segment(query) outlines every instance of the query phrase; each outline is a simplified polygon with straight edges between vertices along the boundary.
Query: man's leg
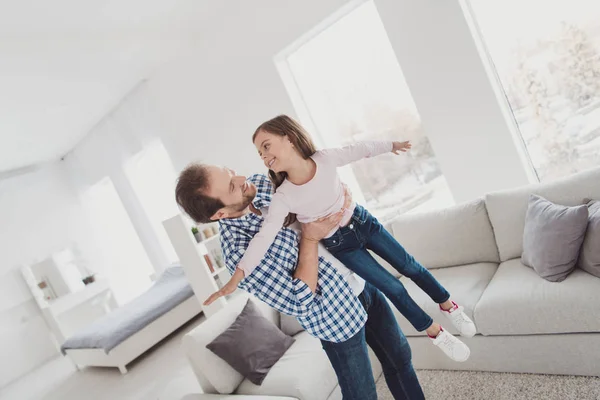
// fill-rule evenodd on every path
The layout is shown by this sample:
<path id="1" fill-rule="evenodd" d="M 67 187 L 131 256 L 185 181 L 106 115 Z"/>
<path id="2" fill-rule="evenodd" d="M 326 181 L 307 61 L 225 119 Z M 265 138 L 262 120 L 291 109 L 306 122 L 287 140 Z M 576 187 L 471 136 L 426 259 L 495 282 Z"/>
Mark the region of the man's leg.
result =
<path id="1" fill-rule="evenodd" d="M 367 283 L 361 296 L 365 301 L 365 308 L 368 314 L 368 318 L 365 328 L 366 342 L 373 350 L 382 364 L 383 373 L 390 391 L 396 400 L 419 400 L 425 398 L 421 387 L 412 364 L 411 350 L 406 338 L 400 329 L 390 307 L 382 293 L 373 286 Z"/>
<path id="2" fill-rule="evenodd" d="M 363 327 L 355 336 L 343 342 L 339 343 L 321 341 L 323 347 L 336 373 L 343 397 L 343 400 L 377 400 L 376 386 L 374 381 L 365 338 L 365 330 Z"/>

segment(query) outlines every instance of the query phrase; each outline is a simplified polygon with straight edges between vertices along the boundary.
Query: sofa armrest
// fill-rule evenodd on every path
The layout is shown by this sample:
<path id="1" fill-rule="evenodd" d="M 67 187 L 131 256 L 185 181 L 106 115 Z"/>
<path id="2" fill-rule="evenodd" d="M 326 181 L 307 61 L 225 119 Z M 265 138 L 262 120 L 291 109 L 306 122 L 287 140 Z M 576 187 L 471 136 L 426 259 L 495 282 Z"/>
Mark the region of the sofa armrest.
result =
<path id="1" fill-rule="evenodd" d="M 299 400 L 292 397 L 269 396 L 259 395 L 261 396 L 247 395 L 236 395 L 234 394 L 230 395 L 208 394 L 189 394 L 184 397 L 180 400 Z"/>

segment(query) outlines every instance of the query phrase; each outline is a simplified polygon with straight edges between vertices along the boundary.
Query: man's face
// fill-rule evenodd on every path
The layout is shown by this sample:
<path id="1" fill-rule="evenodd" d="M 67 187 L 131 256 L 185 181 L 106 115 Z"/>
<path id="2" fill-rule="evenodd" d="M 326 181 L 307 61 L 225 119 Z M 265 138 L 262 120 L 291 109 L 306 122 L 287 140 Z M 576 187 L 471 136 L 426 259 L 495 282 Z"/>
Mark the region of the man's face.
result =
<path id="1" fill-rule="evenodd" d="M 209 186 L 206 192 L 208 196 L 219 199 L 225 204 L 225 207 L 219 210 L 213 217 L 215 220 L 223 218 L 233 218 L 242 215 L 246 212 L 248 207 L 257 194 L 256 186 L 247 180 L 245 176 L 236 175 L 235 171 L 225 167 L 214 166 L 210 166 L 208 171 L 209 177 Z"/>

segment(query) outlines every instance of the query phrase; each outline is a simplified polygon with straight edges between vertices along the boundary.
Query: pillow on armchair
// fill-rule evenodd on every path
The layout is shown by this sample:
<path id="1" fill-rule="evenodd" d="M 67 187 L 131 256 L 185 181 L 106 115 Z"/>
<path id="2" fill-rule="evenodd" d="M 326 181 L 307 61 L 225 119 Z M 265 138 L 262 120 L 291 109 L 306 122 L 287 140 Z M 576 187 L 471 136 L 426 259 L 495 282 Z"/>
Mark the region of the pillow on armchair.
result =
<path id="1" fill-rule="evenodd" d="M 254 303 L 249 299 L 245 307 L 230 327 L 205 346 L 212 352 L 225 361 L 233 368 L 256 385 L 260 385 L 267 375 L 272 366 L 282 357 L 295 340 L 282 332 L 270 321 L 264 318 Z"/>
<path id="2" fill-rule="evenodd" d="M 555 204 L 537 195 L 531 195 L 526 213 L 523 246 L 522 260 L 523 264 L 533 268 L 539 276 L 549 281 L 556 282 L 563 281 L 574 268 L 577 262 L 580 249 L 584 239 L 588 220 L 588 209 L 586 205 L 570 207 Z"/>
<path id="3" fill-rule="evenodd" d="M 600 278 L 600 201 L 592 200 L 587 203 L 589 211 L 589 217 L 587 229 L 584 241 L 582 246 L 578 263 L 578 267 L 595 276 Z"/>

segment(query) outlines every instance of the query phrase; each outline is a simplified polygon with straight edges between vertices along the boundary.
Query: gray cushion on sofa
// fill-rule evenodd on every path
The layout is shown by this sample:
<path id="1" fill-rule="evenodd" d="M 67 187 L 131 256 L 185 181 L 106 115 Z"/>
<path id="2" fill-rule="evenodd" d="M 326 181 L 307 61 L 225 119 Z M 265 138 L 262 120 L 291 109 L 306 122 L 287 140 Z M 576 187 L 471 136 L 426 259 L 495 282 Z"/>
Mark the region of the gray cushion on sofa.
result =
<path id="1" fill-rule="evenodd" d="M 273 365 L 277 362 L 294 342 L 294 339 L 284 334 L 270 321 L 264 318 L 252 301 L 248 300 L 247 304 L 231 326 L 206 346 L 210 350 L 225 361 L 246 378 L 256 385 L 260 385 Z"/>
<path id="2" fill-rule="evenodd" d="M 588 208 L 584 205 L 569 207 L 555 204 L 537 195 L 531 195 L 526 215 L 523 239 L 523 249 L 522 260 L 524 265 L 532 267 L 540 277 L 553 282 L 562 282 L 574 268 L 578 258 L 580 249 L 584 239 L 588 220 Z"/>
<path id="3" fill-rule="evenodd" d="M 580 253 L 580 257 L 578 263 L 578 267 L 595 276 L 600 277 L 600 201 L 592 200 L 587 204 L 589 212 L 588 226 L 583 244 Z"/>
<path id="4" fill-rule="evenodd" d="M 485 335 L 526 335 L 568 333 L 600 333 L 600 322 L 598 306 L 596 300 L 600 291 L 600 280 L 579 269 L 575 269 L 567 279 L 559 284 L 542 279 L 530 268 L 523 265 L 518 258 L 500 264 L 496 273 L 480 298 L 475 308 L 474 317 L 479 332 Z"/>

